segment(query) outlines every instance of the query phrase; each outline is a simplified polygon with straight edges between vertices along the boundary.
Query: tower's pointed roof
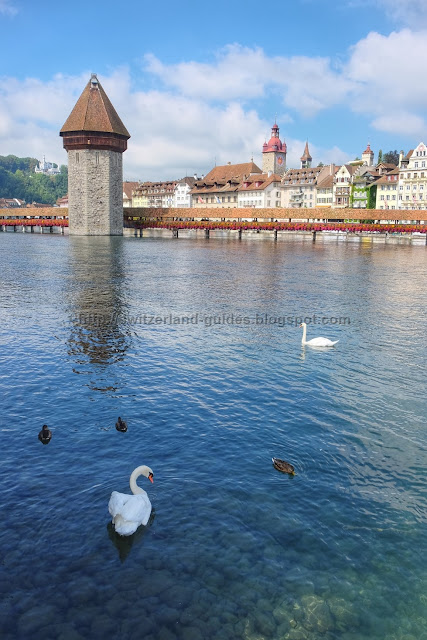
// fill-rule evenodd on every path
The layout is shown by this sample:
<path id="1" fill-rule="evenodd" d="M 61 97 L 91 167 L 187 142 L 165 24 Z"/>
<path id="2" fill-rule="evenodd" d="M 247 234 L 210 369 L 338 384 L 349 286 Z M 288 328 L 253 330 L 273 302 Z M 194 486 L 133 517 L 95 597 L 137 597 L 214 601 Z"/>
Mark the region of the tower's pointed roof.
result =
<path id="1" fill-rule="evenodd" d="M 127 130 L 98 80 L 96 74 L 92 74 L 91 78 L 74 107 L 71 113 L 60 131 L 60 135 L 65 133 L 82 131 L 110 133 L 130 138 L 130 135 Z"/>
<path id="2" fill-rule="evenodd" d="M 300 161 L 311 160 L 312 160 L 312 158 L 309 151 L 308 145 L 308 141 L 306 141 L 306 142 L 303 154 L 300 159 L 302 160 Z"/>

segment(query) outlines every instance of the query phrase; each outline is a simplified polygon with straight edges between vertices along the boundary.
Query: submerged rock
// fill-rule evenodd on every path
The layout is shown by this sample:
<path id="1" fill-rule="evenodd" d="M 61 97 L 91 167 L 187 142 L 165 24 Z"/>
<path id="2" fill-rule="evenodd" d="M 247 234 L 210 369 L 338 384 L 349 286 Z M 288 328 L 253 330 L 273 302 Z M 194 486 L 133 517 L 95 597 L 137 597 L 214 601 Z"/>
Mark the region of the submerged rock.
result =
<path id="1" fill-rule="evenodd" d="M 351 603 L 342 598 L 337 597 L 333 597 L 328 600 L 329 608 L 336 622 L 336 628 L 341 631 L 348 631 L 359 626 L 359 617 Z"/>
<path id="2" fill-rule="evenodd" d="M 301 603 L 304 613 L 304 617 L 303 624 L 306 629 L 310 631 L 317 631 L 321 633 L 325 633 L 334 627 L 334 622 L 328 605 L 321 597 L 314 595 L 306 595 L 301 598 Z"/>

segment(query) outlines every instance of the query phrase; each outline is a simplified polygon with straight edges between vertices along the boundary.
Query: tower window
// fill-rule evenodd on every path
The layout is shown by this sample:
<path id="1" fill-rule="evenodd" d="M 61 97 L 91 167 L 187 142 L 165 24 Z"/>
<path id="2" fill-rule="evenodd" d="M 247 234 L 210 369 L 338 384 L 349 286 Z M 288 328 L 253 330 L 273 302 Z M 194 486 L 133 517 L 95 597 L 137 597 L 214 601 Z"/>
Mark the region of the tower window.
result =
<path id="1" fill-rule="evenodd" d="M 95 164 L 98 165 L 99 165 L 99 152 L 96 152 L 95 155 Z"/>
<path id="2" fill-rule="evenodd" d="M 79 154 L 80 153 L 76 152 L 75 158 L 77 165 L 79 162 Z"/>

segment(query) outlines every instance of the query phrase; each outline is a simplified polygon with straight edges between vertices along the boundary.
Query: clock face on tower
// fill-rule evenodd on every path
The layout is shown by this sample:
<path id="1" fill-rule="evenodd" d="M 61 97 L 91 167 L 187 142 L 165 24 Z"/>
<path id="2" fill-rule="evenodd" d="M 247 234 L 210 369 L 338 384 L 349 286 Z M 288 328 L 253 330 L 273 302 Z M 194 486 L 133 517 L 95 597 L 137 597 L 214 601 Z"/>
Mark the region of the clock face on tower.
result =
<path id="1" fill-rule="evenodd" d="M 283 161 L 283 157 L 281 156 L 280 155 L 277 159 L 277 163 L 280 165 L 282 165 Z"/>

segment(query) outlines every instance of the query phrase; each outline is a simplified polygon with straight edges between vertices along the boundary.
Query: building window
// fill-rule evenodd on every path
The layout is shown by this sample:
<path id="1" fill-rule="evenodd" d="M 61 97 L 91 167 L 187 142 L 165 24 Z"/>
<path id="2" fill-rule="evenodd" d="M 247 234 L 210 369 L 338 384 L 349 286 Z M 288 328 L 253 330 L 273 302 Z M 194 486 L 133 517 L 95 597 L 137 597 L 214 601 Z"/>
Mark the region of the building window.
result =
<path id="1" fill-rule="evenodd" d="M 79 154 L 80 153 L 76 152 L 75 158 L 77 165 L 79 162 Z"/>
<path id="2" fill-rule="evenodd" d="M 95 152 L 95 164 L 98 165 L 99 165 L 99 152 Z"/>

